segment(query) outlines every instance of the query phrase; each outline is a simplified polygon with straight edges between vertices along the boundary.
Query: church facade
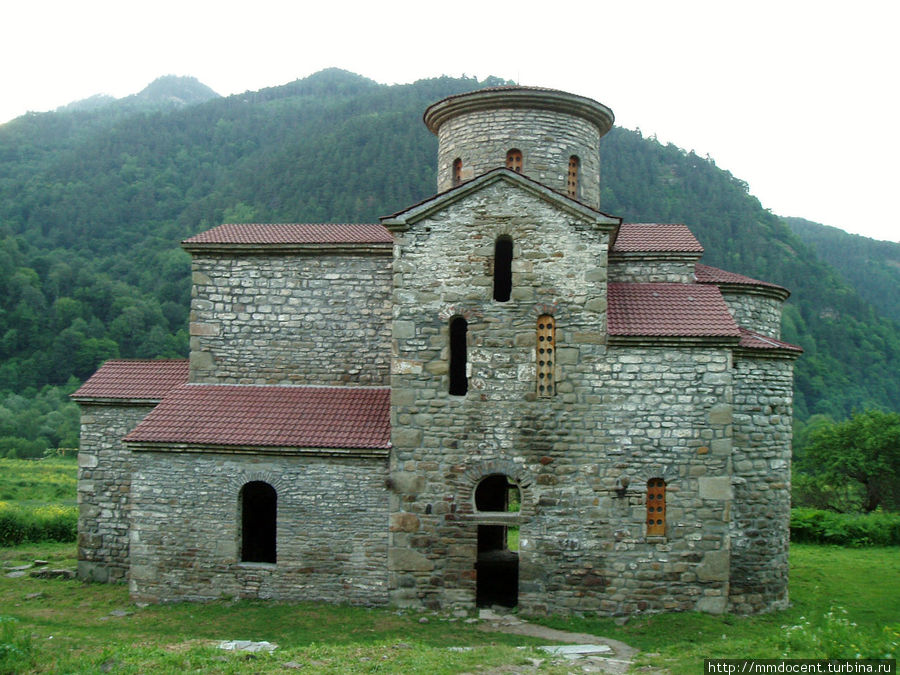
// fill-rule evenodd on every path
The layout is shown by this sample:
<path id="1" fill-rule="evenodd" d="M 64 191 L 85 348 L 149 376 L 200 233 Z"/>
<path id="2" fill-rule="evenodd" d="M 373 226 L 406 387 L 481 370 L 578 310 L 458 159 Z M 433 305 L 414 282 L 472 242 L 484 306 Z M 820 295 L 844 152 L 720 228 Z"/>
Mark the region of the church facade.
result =
<path id="1" fill-rule="evenodd" d="M 612 111 L 594 100 L 553 90 L 505 86 L 454 96 L 428 107 L 424 121 L 439 138 L 437 195 L 370 225 L 223 225 L 182 242 L 192 256 L 191 354 L 188 361 L 108 361 L 74 396 L 83 409 L 79 485 L 79 572 L 85 579 L 128 582 L 134 599 L 160 601 L 245 597 L 456 609 L 492 604 L 516 606 L 529 613 L 680 611 L 759 612 L 786 606 L 793 368 L 799 349 L 779 339 L 785 288 L 701 264 L 702 246 L 684 224 L 628 224 L 600 210 L 600 139 L 613 125 Z"/>

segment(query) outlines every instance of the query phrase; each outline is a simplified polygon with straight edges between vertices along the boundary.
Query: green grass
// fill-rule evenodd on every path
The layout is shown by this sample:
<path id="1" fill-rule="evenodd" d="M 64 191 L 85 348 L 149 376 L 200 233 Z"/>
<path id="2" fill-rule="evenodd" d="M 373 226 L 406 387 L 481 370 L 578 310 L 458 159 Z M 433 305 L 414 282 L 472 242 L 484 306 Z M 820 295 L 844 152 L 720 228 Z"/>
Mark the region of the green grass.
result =
<path id="1" fill-rule="evenodd" d="M 210 673 L 293 672 L 292 664 L 303 665 L 297 672 L 330 673 L 450 673 L 508 669 L 513 672 L 529 658 L 544 658 L 540 673 L 570 672 L 572 665 L 555 665 L 536 652 L 515 648 L 545 641 L 482 631 L 450 616 L 309 604 L 295 605 L 248 601 L 137 607 L 129 601 L 127 587 L 29 578 L 9 579 L 0 568 L 0 673 L 180 673 L 187 671 Z M 641 650 L 637 666 L 668 669 L 673 674 L 701 672 L 704 658 L 757 658 L 880 655 L 900 639 L 900 556 L 897 548 L 854 549 L 795 543 L 791 549 L 790 610 L 755 617 L 711 616 L 696 613 L 636 616 L 620 627 L 612 619 L 588 617 L 533 619 L 554 627 L 618 639 Z M 8 493 L 15 508 L 32 509 L 74 502 L 76 463 L 72 458 L 33 461 L 0 459 L 0 495 Z M 47 559 L 52 566 L 75 567 L 74 544 L 41 543 L 0 548 L 0 567 Z M 214 649 L 217 642 L 230 639 L 266 640 L 280 645 L 275 654 L 253 657 Z M 509 528 L 509 548 L 516 547 L 516 528 Z M 451 651 L 450 647 L 470 647 L 471 651 Z"/>
<path id="2" fill-rule="evenodd" d="M 516 646 L 542 644 L 540 640 L 480 631 L 460 618 L 424 613 L 313 604 L 287 604 L 253 601 L 134 606 L 124 585 L 83 584 L 77 581 L 42 580 L 25 577 L 13 580 L 0 575 L 0 615 L 16 619 L 20 634 L 31 637 L 30 673 L 97 673 L 112 670 L 117 673 L 179 673 L 198 670 L 207 673 L 264 672 L 283 669 L 285 663 L 303 664 L 303 672 L 342 673 L 394 673 L 398 672 L 455 673 L 522 663 L 538 656 L 533 650 L 519 650 Z M 39 544 L 0 549 L 0 563 L 19 564 L 38 558 L 48 559 L 51 566 L 74 564 L 73 545 Z M 232 639 L 267 640 L 280 646 L 274 654 L 255 657 L 216 650 L 218 642 Z M 470 647 L 471 651 L 453 651 L 448 647 Z M 131 612 L 126 616 L 114 616 L 116 610 Z"/>
<path id="3" fill-rule="evenodd" d="M 287 663 L 302 664 L 304 672 L 339 673 L 456 673 L 516 666 L 540 654 L 514 648 L 546 642 L 480 630 L 446 615 L 311 604 L 283 604 L 252 601 L 140 606 L 130 603 L 125 586 L 23 578 L 13 580 L 0 575 L 0 615 L 16 620 L 6 625 L 7 640 L 22 639 L 29 643 L 16 672 L 55 673 L 125 673 L 193 671 L 227 673 L 282 671 Z M 791 609 L 755 617 L 713 616 L 694 613 L 636 616 L 623 627 L 606 618 L 539 619 L 552 627 L 615 638 L 640 649 L 637 665 L 665 669 L 675 674 L 700 672 L 705 658 L 854 656 L 860 649 L 864 655 L 899 638 L 900 560 L 894 549 L 850 549 L 796 544 L 791 551 Z M 36 544 L 0 550 L 0 564 L 18 564 L 38 558 L 49 559 L 52 566 L 74 564 L 74 547 L 69 544 Z M 267 640 L 280 646 L 273 654 L 255 657 L 215 650 L 215 643 L 231 639 Z M 566 667 L 545 661 L 540 672 L 567 672 Z M 471 647 L 470 651 L 450 651 L 450 647 Z M 116 617 L 116 609 L 131 613 Z"/>
<path id="4" fill-rule="evenodd" d="M 638 665 L 666 668 L 674 674 L 702 672 L 703 660 L 710 658 L 823 658 L 831 656 L 881 656 L 884 649 L 892 649 L 896 659 L 900 639 L 900 557 L 896 548 L 851 549 L 827 546 L 795 544 L 791 547 L 790 595 L 792 606 L 784 611 L 748 617 L 730 615 L 716 616 L 694 613 L 638 616 L 619 627 L 611 619 L 589 618 L 552 618 L 540 622 L 557 628 L 603 635 L 621 640 L 641 650 Z"/>
<path id="5" fill-rule="evenodd" d="M 77 482 L 77 460 L 74 456 L 63 458 L 49 458 L 38 460 L 28 460 L 0 458 L 0 501 L 14 504 L 20 507 L 29 507 L 49 504 L 60 505 L 75 505 L 77 496 L 76 488 Z"/>

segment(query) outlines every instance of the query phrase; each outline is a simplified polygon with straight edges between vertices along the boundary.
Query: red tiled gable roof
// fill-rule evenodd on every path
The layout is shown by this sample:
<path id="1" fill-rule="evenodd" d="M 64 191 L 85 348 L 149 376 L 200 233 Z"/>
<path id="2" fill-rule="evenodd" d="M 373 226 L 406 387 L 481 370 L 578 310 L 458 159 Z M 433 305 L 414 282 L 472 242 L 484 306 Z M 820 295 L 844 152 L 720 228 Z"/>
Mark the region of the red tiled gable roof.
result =
<path id="1" fill-rule="evenodd" d="M 774 338 L 763 335 L 742 327 L 740 327 L 740 331 L 741 335 L 739 345 L 740 347 L 752 349 L 785 350 L 801 353 L 804 350 L 800 347 Z"/>
<path id="2" fill-rule="evenodd" d="M 75 399 L 123 399 L 157 401 L 162 399 L 172 388 L 187 383 L 189 376 L 189 363 L 187 359 L 175 360 L 110 360 L 105 363 L 71 396 Z"/>
<path id="3" fill-rule="evenodd" d="M 220 385 L 188 384 L 175 388 L 124 440 L 128 442 L 167 443 L 249 447 L 390 448 L 390 388 Z"/>
<path id="4" fill-rule="evenodd" d="M 224 224 L 184 240 L 182 244 L 239 244 L 243 245 L 326 244 L 352 244 L 393 243 L 393 238 L 389 231 L 380 224 Z"/>
<path id="5" fill-rule="evenodd" d="M 703 253 L 704 249 L 686 225 L 681 224 L 623 223 L 619 229 L 614 245 L 611 250 L 612 253 L 647 252 L 678 252 Z"/>
<path id="6" fill-rule="evenodd" d="M 674 283 L 609 283 L 608 288 L 608 330 L 610 335 L 627 336 L 711 337 L 739 337 L 739 331 L 717 287 Z"/>
<path id="7" fill-rule="evenodd" d="M 779 285 L 754 279 L 746 276 L 698 263 L 695 267 L 695 278 L 698 284 L 728 284 L 762 286 L 782 290 L 787 290 Z"/>

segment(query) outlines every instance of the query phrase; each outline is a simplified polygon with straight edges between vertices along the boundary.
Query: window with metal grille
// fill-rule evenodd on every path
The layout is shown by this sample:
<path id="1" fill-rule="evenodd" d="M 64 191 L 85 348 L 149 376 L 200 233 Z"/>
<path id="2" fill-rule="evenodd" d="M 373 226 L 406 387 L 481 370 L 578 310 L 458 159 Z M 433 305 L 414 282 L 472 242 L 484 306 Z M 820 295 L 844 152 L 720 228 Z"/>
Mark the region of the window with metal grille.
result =
<path id="1" fill-rule="evenodd" d="M 513 255 L 513 242 L 511 237 L 507 235 L 501 235 L 495 242 L 493 299 L 499 302 L 505 302 L 509 301 L 511 296 L 512 276 L 511 267 Z"/>
<path id="2" fill-rule="evenodd" d="M 454 187 L 460 184 L 461 182 L 462 166 L 462 162 L 461 158 L 456 158 L 453 163 L 452 168 L 452 184 Z"/>
<path id="3" fill-rule="evenodd" d="M 516 172 L 522 173 L 523 158 L 521 150 L 515 149 L 511 149 L 507 151 L 506 160 L 506 168 L 510 169 Z"/>
<path id="4" fill-rule="evenodd" d="M 537 325 L 537 340 L 536 351 L 537 373 L 537 394 L 541 397 L 552 397 L 555 393 L 554 363 L 556 358 L 555 337 L 555 319 L 549 315 L 543 315 L 538 318 Z"/>
<path id="5" fill-rule="evenodd" d="M 662 536 L 666 535 L 666 498 L 665 494 L 666 490 L 666 484 L 664 480 L 660 478 L 654 478 L 647 481 L 647 535 Z"/>
<path id="6" fill-rule="evenodd" d="M 467 321 L 461 317 L 455 317 L 450 321 L 449 328 L 450 357 L 449 362 L 449 394 L 454 395 L 465 395 L 467 391 Z"/>
<path id="7" fill-rule="evenodd" d="M 567 182 L 567 192 L 568 196 L 575 198 L 578 196 L 578 184 L 580 161 L 577 156 L 573 155 L 569 160 Z"/>

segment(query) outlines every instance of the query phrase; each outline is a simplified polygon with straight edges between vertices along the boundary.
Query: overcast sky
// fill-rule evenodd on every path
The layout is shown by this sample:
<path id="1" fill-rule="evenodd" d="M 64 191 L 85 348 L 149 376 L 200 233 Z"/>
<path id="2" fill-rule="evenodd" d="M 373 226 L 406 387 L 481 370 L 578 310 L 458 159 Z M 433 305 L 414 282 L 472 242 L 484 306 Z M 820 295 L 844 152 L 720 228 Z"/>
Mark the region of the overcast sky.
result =
<path id="1" fill-rule="evenodd" d="M 494 75 L 527 85 L 557 88 L 593 98 L 614 109 L 617 124 L 714 158 L 718 166 L 746 181 L 765 207 L 782 216 L 798 216 L 875 238 L 900 242 L 900 218 L 893 202 L 900 176 L 900 141 L 897 134 L 900 3 L 895 0 L 840 2 L 829 0 L 680 1 L 532 1 L 371 2 L 279 0 L 126 0 L 32 0 L 6 4 L 0 12 L 0 123 L 29 111 L 45 111 L 101 92 L 118 97 L 136 93 L 160 75 L 191 75 L 223 95 L 284 84 L 327 67 L 340 67 L 389 85 L 442 75 Z"/>

